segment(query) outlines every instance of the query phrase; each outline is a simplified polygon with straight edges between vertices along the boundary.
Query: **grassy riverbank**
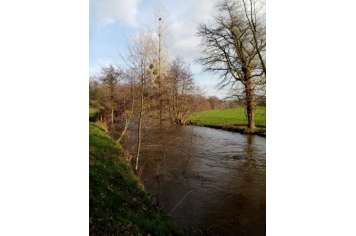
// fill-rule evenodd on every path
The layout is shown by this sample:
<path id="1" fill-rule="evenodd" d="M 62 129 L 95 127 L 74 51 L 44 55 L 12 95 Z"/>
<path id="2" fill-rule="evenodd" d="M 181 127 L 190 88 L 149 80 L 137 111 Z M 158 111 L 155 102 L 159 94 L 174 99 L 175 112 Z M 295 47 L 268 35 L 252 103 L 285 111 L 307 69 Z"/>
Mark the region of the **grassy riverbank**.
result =
<path id="1" fill-rule="evenodd" d="M 145 191 L 142 186 L 135 177 L 130 166 L 123 160 L 123 151 L 122 147 L 108 136 L 105 126 L 93 122 L 89 122 L 89 199 L 90 203 L 89 212 L 89 225 L 90 235 L 183 235 L 182 231 L 176 226 L 172 219 L 162 212 L 157 209 L 154 203 Z M 95 118 L 96 109 L 89 109 L 89 121 Z"/>
<path id="2" fill-rule="evenodd" d="M 99 110 L 95 108 L 91 108 L 90 106 L 89 111 L 89 122 L 94 122 L 96 117 L 96 115 L 98 111 Z"/>
<path id="3" fill-rule="evenodd" d="M 199 112 L 195 113 L 194 115 L 190 117 L 189 122 L 195 125 L 205 126 L 215 128 L 244 133 L 250 133 L 259 135 L 264 136 L 266 135 L 266 107 L 257 107 L 255 114 L 255 124 L 257 128 L 251 132 L 247 127 L 247 119 L 245 115 L 245 108 L 239 108 L 216 110 L 211 110 Z"/>

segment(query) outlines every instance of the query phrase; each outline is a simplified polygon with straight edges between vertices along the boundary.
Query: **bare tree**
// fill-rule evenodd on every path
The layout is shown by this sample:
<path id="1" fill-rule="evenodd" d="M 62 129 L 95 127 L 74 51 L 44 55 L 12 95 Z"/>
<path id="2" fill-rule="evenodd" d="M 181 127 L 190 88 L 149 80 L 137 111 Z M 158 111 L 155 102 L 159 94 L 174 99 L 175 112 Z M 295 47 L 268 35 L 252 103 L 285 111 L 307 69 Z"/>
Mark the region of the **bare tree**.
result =
<path id="1" fill-rule="evenodd" d="M 134 36 L 131 44 L 128 47 L 128 54 L 125 60 L 133 74 L 137 82 L 139 95 L 138 102 L 138 120 L 137 135 L 138 137 L 137 142 L 137 146 L 135 168 L 135 172 L 137 175 L 142 135 L 142 125 L 143 117 L 145 110 L 145 101 L 148 97 L 147 92 L 147 88 L 152 82 L 152 78 L 153 60 L 152 56 L 154 47 L 153 46 L 153 40 L 151 35 L 146 32 L 142 32 Z"/>
<path id="2" fill-rule="evenodd" d="M 103 92 L 106 94 L 105 99 L 103 103 L 104 108 L 110 110 L 110 119 L 111 127 L 113 127 L 114 123 L 114 114 L 117 107 L 117 100 L 119 80 L 121 75 L 121 71 L 115 70 L 115 68 L 111 65 L 110 65 L 106 67 L 102 67 L 101 72 L 102 76 L 99 77 L 99 84 L 107 90 Z"/>
<path id="3" fill-rule="evenodd" d="M 264 70 L 258 55 L 265 50 L 266 45 L 263 34 L 253 34 L 249 22 L 246 18 L 246 13 L 243 7 L 241 0 L 225 0 L 220 2 L 215 6 L 219 11 L 219 15 L 215 16 L 212 22 L 206 23 L 201 23 L 198 27 L 197 35 L 202 39 L 200 45 L 203 56 L 197 60 L 204 66 L 205 70 L 219 75 L 220 81 L 220 86 L 223 87 L 230 84 L 232 88 L 237 89 L 245 94 L 246 104 L 246 108 L 248 120 L 248 128 L 252 130 L 255 129 L 254 119 L 255 105 L 255 97 L 257 89 L 265 83 Z M 255 41 L 262 42 L 257 48 L 255 45 Z"/>
<path id="4" fill-rule="evenodd" d="M 199 88 L 195 85 L 189 65 L 183 61 L 181 57 L 177 56 L 173 61 L 167 76 L 167 81 L 169 85 L 168 90 L 169 112 L 170 118 L 172 122 L 178 124 L 185 125 L 189 117 L 193 112 L 197 110 L 198 105 L 197 100 L 200 94 Z"/>
<path id="5" fill-rule="evenodd" d="M 209 102 L 211 106 L 212 111 L 213 110 L 220 109 L 224 109 L 225 107 L 225 105 L 223 101 L 221 100 L 216 96 L 210 96 L 208 99 Z"/>
<path id="6" fill-rule="evenodd" d="M 121 134 L 117 141 L 118 142 L 120 142 L 125 134 L 129 126 L 131 119 L 133 115 L 135 103 L 135 93 L 134 88 L 135 90 L 135 84 L 134 82 L 135 78 L 133 73 L 131 73 L 131 70 L 126 70 L 124 74 L 125 79 L 126 83 L 121 86 L 119 92 L 121 94 L 122 98 L 122 106 L 123 113 L 121 116 L 123 120 L 123 126 Z"/>
<path id="7" fill-rule="evenodd" d="M 99 83 L 96 81 L 94 77 L 89 77 L 89 105 L 95 107 L 100 108 L 98 109 L 102 108 L 102 102 L 103 98 L 100 87 Z"/>
<path id="8" fill-rule="evenodd" d="M 154 55 L 155 67 L 153 72 L 156 77 L 155 82 L 157 85 L 158 92 L 157 97 L 157 106 L 158 106 L 160 122 L 162 121 L 162 114 L 165 105 L 163 99 L 164 91 L 165 79 L 169 65 L 169 60 L 170 54 L 169 50 L 172 40 L 172 36 L 170 31 L 171 23 L 168 11 L 164 7 L 164 6 L 159 3 L 155 6 L 152 16 L 151 14 L 150 24 L 148 27 L 153 36 L 155 50 L 154 51 Z"/>
<path id="9" fill-rule="evenodd" d="M 263 72 L 266 77 L 266 60 L 265 56 L 266 42 L 266 26 L 265 21 L 266 23 L 265 14 L 265 0 L 242 0 L 244 12 L 250 29 L 253 36 L 253 43 L 259 57 Z"/>

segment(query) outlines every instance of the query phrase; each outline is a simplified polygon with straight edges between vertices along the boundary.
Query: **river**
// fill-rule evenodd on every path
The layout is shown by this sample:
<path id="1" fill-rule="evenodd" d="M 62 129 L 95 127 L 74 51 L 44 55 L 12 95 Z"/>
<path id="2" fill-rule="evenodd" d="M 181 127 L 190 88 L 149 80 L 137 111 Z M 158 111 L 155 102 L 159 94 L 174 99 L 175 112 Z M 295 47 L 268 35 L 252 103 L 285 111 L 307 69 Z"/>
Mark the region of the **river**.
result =
<path id="1" fill-rule="evenodd" d="M 142 146 L 139 164 L 141 168 L 140 178 L 144 185 L 147 192 L 155 198 L 159 207 L 172 216 L 182 228 L 199 228 L 204 229 L 207 235 L 250 235 L 257 236 L 266 234 L 266 138 L 253 135 L 247 135 L 205 127 L 173 125 L 166 121 L 161 124 L 156 119 L 146 119 L 144 123 Z M 123 146 L 135 154 L 136 131 L 130 130 L 125 140 Z"/>

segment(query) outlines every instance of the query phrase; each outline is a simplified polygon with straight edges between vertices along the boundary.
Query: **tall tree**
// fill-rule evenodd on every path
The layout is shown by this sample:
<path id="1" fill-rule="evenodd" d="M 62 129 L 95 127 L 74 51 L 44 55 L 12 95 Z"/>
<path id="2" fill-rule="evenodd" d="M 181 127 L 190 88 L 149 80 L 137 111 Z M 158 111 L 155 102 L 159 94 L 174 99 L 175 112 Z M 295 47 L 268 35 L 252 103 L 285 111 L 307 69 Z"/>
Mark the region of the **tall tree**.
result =
<path id="1" fill-rule="evenodd" d="M 124 77 L 124 83 L 119 87 L 119 91 L 121 103 L 121 108 L 122 112 L 121 117 L 122 122 L 119 122 L 123 125 L 121 130 L 121 134 L 119 138 L 117 140 L 119 143 L 125 134 L 129 126 L 131 119 L 133 115 L 135 104 L 135 90 L 134 92 L 135 85 L 134 80 L 135 82 L 135 74 L 131 72 L 133 71 L 131 70 L 125 70 L 123 71 Z"/>
<path id="2" fill-rule="evenodd" d="M 237 82 L 237 87 L 242 88 L 246 101 L 246 107 L 248 122 L 248 128 L 252 130 L 255 129 L 254 119 L 256 90 L 261 86 L 265 80 L 263 78 L 265 74 L 258 55 L 261 52 L 265 50 L 266 44 L 262 43 L 256 48 L 254 38 L 255 36 L 258 43 L 264 40 L 265 35 L 261 34 L 253 34 L 248 21 L 241 0 L 225 0 L 219 2 L 216 6 L 219 12 L 218 16 L 214 16 L 213 21 L 208 23 L 201 23 L 198 27 L 197 35 L 201 38 L 200 48 L 203 55 L 198 60 L 204 67 L 205 71 L 213 72 L 219 75 L 221 88 L 229 84 L 233 87 Z"/>
<path id="3" fill-rule="evenodd" d="M 133 38 L 132 42 L 128 47 L 128 53 L 125 59 L 126 63 L 129 67 L 137 81 L 139 95 L 138 102 L 138 116 L 137 137 L 138 135 L 137 143 L 137 147 L 135 165 L 135 173 L 138 174 L 138 165 L 140 153 L 141 144 L 142 136 L 142 127 L 143 117 L 145 110 L 145 101 L 148 97 L 147 91 L 152 79 L 152 74 L 153 52 L 154 48 L 152 36 L 146 32 L 140 32 Z"/>
<path id="4" fill-rule="evenodd" d="M 178 124 L 185 125 L 190 115 L 193 112 L 197 110 L 199 104 L 197 102 L 201 95 L 200 90 L 195 84 L 192 75 L 190 67 L 181 57 L 177 56 L 173 61 L 168 73 L 167 77 L 167 81 L 169 85 L 167 90 L 169 109 L 169 113 L 171 122 Z"/>
<path id="5" fill-rule="evenodd" d="M 162 121 L 162 114 L 164 110 L 164 94 L 165 78 L 168 70 L 170 57 L 169 49 L 172 41 L 172 37 L 170 29 L 171 23 L 168 12 L 162 4 L 158 3 L 155 7 L 153 12 L 151 16 L 150 23 L 148 27 L 149 31 L 153 34 L 154 44 L 155 49 L 154 52 L 154 58 L 155 64 L 154 75 L 156 76 L 155 81 L 157 86 L 158 94 L 157 93 L 158 104 L 157 104 L 159 112 L 160 122 Z"/>
<path id="6" fill-rule="evenodd" d="M 242 7 L 244 11 L 245 15 L 247 21 L 253 37 L 253 43 L 258 55 L 260 62 L 261 66 L 265 76 L 266 76 L 266 59 L 265 55 L 266 43 L 266 25 L 265 0 L 242 0 Z"/>
<path id="7" fill-rule="evenodd" d="M 104 104 L 109 108 L 110 112 L 110 117 L 111 125 L 113 128 L 114 120 L 114 112 L 116 107 L 117 99 L 117 90 L 119 82 L 119 78 L 121 74 L 119 71 L 115 70 L 113 66 L 111 65 L 110 65 L 106 67 L 102 67 L 102 75 L 99 79 L 100 85 L 104 87 L 108 90 L 107 96 L 107 100 L 109 100 Z"/>

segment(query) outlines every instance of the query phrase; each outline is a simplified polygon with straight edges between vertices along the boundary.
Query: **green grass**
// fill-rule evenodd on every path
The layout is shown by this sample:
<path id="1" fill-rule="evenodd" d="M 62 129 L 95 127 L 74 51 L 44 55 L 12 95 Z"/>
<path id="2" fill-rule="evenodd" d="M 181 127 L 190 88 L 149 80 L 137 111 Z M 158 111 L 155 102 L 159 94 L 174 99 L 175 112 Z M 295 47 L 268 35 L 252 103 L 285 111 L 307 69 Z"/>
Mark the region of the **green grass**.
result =
<path id="1" fill-rule="evenodd" d="M 255 114 L 255 123 L 256 129 L 250 131 L 247 126 L 248 122 L 246 117 L 244 108 L 239 108 L 216 110 L 212 110 L 197 112 L 190 117 L 189 121 L 191 124 L 210 127 L 220 129 L 248 134 L 254 134 L 262 136 L 266 136 L 266 107 L 257 107 Z"/>
<path id="2" fill-rule="evenodd" d="M 93 121 L 95 121 L 98 110 L 99 109 L 95 108 L 89 107 L 89 121 L 95 122 Z"/>
<path id="3" fill-rule="evenodd" d="M 91 122 L 89 124 L 89 184 L 89 225 L 90 235 L 179 235 L 183 235 L 182 231 L 178 228 L 171 218 L 157 209 L 154 203 L 145 191 L 143 187 L 135 177 L 131 168 L 123 159 L 123 151 L 122 147 L 108 136 L 105 126 Z M 90 116 L 95 118 L 95 110 L 90 110 Z"/>
<path id="4" fill-rule="evenodd" d="M 232 108 L 234 109 L 212 110 L 204 111 L 195 113 L 189 120 L 189 121 L 199 125 L 247 125 L 247 119 L 245 115 L 245 108 Z M 266 127 L 266 107 L 257 107 L 255 114 L 255 125 L 258 127 Z"/>

